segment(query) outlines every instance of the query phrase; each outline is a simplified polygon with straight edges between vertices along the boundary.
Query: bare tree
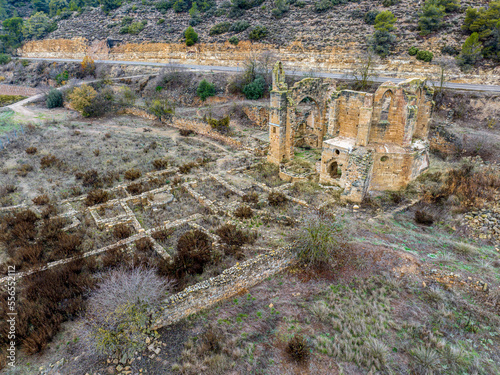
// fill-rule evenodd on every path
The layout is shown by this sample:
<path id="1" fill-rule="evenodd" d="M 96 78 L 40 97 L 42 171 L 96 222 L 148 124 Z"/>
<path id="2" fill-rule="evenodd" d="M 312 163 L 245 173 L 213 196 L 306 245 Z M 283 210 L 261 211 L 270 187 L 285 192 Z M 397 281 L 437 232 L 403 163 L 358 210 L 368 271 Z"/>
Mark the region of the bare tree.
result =
<path id="1" fill-rule="evenodd" d="M 440 104 L 444 97 L 444 87 L 446 83 L 450 78 L 450 71 L 455 64 L 455 60 L 452 58 L 443 56 L 433 61 L 435 64 L 439 66 L 439 78 L 437 82 L 435 82 L 434 87 L 435 92 L 434 97 L 436 103 Z"/>
<path id="2" fill-rule="evenodd" d="M 379 59 L 379 58 L 373 51 L 369 50 L 357 58 L 357 62 L 353 65 L 352 72 L 352 78 L 354 81 L 357 89 L 364 89 L 369 86 L 372 82 L 372 78 L 376 76 L 374 68 Z"/>

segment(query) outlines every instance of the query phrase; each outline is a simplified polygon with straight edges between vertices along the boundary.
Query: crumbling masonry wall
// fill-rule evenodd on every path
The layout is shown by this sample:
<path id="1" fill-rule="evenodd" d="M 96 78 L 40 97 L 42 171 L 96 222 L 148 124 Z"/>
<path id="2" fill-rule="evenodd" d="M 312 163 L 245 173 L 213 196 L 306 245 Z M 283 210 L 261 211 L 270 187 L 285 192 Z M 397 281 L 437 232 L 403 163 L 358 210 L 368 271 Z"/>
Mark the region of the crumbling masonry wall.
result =
<path id="1" fill-rule="evenodd" d="M 336 185 L 344 188 L 342 198 L 359 203 L 370 192 L 389 190 L 397 190 L 405 186 L 429 166 L 428 148 L 428 137 L 433 105 L 433 92 L 423 79 L 410 79 L 398 84 L 387 82 L 381 85 L 374 94 L 345 90 L 337 91 L 333 83 L 317 79 L 307 78 L 295 84 L 290 90 L 285 83 L 285 77 L 281 62 L 278 62 L 273 71 L 273 89 L 271 93 L 271 105 L 269 126 L 270 136 L 269 162 L 279 164 L 294 157 L 294 137 L 298 127 L 297 106 L 305 98 L 316 105 L 319 114 L 313 128 L 308 130 L 319 140 L 314 146 L 322 150 L 321 162 L 318 168 L 320 182 Z"/>

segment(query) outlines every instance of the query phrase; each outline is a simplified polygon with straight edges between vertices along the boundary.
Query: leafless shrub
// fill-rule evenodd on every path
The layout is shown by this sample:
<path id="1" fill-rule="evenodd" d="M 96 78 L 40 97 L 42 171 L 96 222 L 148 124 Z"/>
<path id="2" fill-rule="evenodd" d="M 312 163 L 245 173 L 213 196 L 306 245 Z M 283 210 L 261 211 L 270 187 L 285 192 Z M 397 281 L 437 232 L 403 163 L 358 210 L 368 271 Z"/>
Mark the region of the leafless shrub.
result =
<path id="1" fill-rule="evenodd" d="M 146 346 L 146 339 L 152 332 L 152 327 L 160 313 L 159 308 L 160 302 L 164 299 L 169 288 L 169 282 L 165 279 L 158 276 L 153 269 L 138 268 L 131 270 L 122 269 L 112 270 L 100 283 L 97 289 L 90 297 L 87 312 L 84 321 L 80 327 L 83 345 L 90 352 L 108 355 L 118 355 L 123 358 L 131 358 L 135 352 L 144 350 Z"/>
<path id="2" fill-rule="evenodd" d="M 168 274 L 174 276 L 179 280 L 183 278 L 187 274 L 198 274 L 202 273 L 205 266 L 207 264 L 211 261 L 212 255 L 212 243 L 208 235 L 198 230 L 192 230 L 186 232 L 179 237 L 177 244 L 177 252 L 173 259 L 173 263 L 162 263 L 159 270 L 161 274 Z"/>
<path id="3" fill-rule="evenodd" d="M 94 189 L 102 186 L 102 182 L 98 172 L 96 170 L 92 169 L 85 172 L 84 173 L 78 172 L 75 175 L 76 179 L 82 179 L 82 185 L 86 187 L 90 187 L 94 188 Z"/>
<path id="4" fill-rule="evenodd" d="M 137 251 L 143 253 L 147 253 L 151 250 L 153 249 L 153 244 L 149 238 L 145 237 L 138 239 L 135 243 Z"/>
<path id="5" fill-rule="evenodd" d="M 152 232 L 152 237 L 157 241 L 164 241 L 166 240 L 173 234 L 174 230 L 172 229 L 164 229 L 162 230 L 157 231 L 153 233 Z"/>

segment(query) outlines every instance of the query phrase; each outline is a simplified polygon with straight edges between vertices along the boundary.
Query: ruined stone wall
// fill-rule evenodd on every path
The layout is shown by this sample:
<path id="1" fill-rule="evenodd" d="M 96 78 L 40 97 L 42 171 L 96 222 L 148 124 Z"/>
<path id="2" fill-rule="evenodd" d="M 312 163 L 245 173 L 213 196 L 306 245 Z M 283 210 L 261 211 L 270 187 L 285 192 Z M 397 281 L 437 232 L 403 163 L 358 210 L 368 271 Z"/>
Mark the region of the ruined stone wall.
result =
<path id="1" fill-rule="evenodd" d="M 40 91 L 39 89 L 22 86 L 10 85 L 0 84 L 0 95 L 9 95 L 32 96 L 36 95 L 41 92 Z"/>
<path id="2" fill-rule="evenodd" d="M 229 145 L 233 147 L 240 148 L 244 146 L 240 142 L 229 137 L 223 135 L 213 130 L 210 125 L 199 121 L 190 120 L 174 117 L 171 122 L 167 125 L 180 129 L 190 130 L 198 134 L 200 134 Z M 122 111 L 123 113 L 132 115 L 152 120 L 156 120 L 155 116 L 142 109 L 136 108 L 127 108 Z"/>
<path id="3" fill-rule="evenodd" d="M 165 300 L 162 306 L 162 316 L 156 323 L 156 328 L 158 328 L 174 323 L 190 315 L 211 307 L 217 303 L 234 296 L 243 291 L 261 282 L 266 278 L 273 275 L 286 268 L 292 263 L 293 259 L 290 251 L 292 247 L 286 247 L 281 249 L 271 251 L 265 254 L 260 255 L 243 263 L 238 263 L 234 266 L 225 270 L 220 275 L 194 285 L 187 288 L 181 292 L 174 295 Z"/>
<path id="4" fill-rule="evenodd" d="M 253 123 L 264 130 L 268 130 L 269 120 L 269 106 L 264 106 L 257 105 L 253 106 L 243 106 L 242 109 L 244 112 Z"/>
<path id="5" fill-rule="evenodd" d="M 336 115 L 333 121 L 334 131 L 334 135 L 335 135 L 357 139 L 358 127 L 361 108 L 366 107 L 372 107 L 372 95 L 370 94 L 348 90 L 344 90 L 340 92 L 338 97 L 335 101 L 336 110 L 335 111 Z"/>

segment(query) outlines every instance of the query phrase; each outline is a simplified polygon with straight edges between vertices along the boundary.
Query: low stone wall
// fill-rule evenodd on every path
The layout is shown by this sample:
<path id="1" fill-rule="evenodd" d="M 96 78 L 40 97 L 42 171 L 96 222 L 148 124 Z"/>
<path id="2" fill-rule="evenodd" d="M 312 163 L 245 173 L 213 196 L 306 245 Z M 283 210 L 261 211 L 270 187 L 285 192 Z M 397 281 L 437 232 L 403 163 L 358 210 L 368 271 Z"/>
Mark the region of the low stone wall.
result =
<path id="1" fill-rule="evenodd" d="M 39 89 L 29 87 L 12 85 L 0 84 L 0 95 L 15 95 L 24 96 L 28 97 L 36 95 L 40 93 Z"/>
<path id="2" fill-rule="evenodd" d="M 174 127 L 180 129 L 190 130 L 196 133 L 221 142 L 230 146 L 237 148 L 243 148 L 243 146 L 240 142 L 229 137 L 223 135 L 213 130 L 208 124 L 198 121 L 190 120 L 174 117 L 170 123 L 164 123 L 169 126 Z M 142 109 L 136 108 L 127 108 L 122 111 L 122 113 L 133 115 L 144 118 L 152 120 L 156 120 L 155 116 Z"/>
<path id="3" fill-rule="evenodd" d="M 291 251 L 291 246 L 276 250 L 273 250 L 268 253 L 260 255 L 243 263 L 239 264 L 227 269 L 220 275 L 189 287 L 179 293 L 172 296 L 165 300 L 162 306 L 162 316 L 156 323 L 155 328 L 158 328 L 172 324 L 188 316 L 210 307 L 223 300 L 233 297 L 242 291 L 251 287 L 261 282 L 266 278 L 271 276 L 283 270 L 292 264 L 293 258 Z"/>

